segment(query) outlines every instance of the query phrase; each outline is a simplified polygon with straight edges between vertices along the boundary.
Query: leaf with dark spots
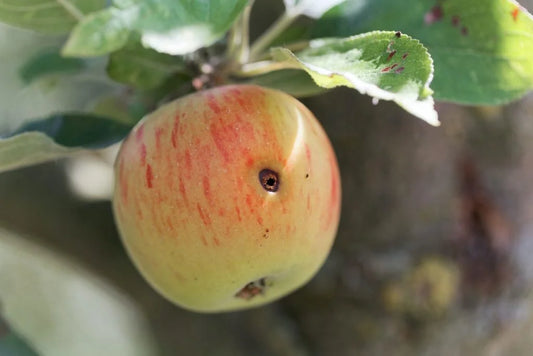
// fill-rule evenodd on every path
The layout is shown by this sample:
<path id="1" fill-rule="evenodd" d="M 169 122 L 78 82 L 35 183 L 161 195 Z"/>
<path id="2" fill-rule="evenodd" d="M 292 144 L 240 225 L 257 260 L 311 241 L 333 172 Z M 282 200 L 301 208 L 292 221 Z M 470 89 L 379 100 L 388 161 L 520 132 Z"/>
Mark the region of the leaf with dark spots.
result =
<path id="1" fill-rule="evenodd" d="M 387 28 L 394 28 L 419 40 L 428 50 L 434 62 L 435 72 L 432 88 L 436 99 L 476 105 L 493 105 L 506 103 L 521 97 L 533 88 L 533 57 L 525 54 L 533 52 L 533 16 L 513 0 L 431 0 L 427 1 L 413 0 L 394 1 L 390 0 L 373 0 L 371 1 L 346 1 L 334 8 L 314 23 L 313 37 L 339 37 Z"/>
<path id="2" fill-rule="evenodd" d="M 396 31 L 375 31 L 346 38 L 336 38 L 318 39 L 311 41 L 308 49 L 294 53 L 284 48 L 276 48 L 272 50 L 272 54 L 275 59 L 289 66 L 305 70 L 320 87 L 331 88 L 339 86 L 347 86 L 378 99 L 394 101 L 410 113 L 433 125 L 439 124 L 432 96 L 432 91 L 429 87 L 433 71 L 432 61 L 426 49 L 416 40 L 401 33 L 399 38 Z M 388 63 L 392 61 L 397 53 L 407 53 L 411 54 L 409 60 L 403 63 L 404 70 L 402 76 L 391 75 Z"/>

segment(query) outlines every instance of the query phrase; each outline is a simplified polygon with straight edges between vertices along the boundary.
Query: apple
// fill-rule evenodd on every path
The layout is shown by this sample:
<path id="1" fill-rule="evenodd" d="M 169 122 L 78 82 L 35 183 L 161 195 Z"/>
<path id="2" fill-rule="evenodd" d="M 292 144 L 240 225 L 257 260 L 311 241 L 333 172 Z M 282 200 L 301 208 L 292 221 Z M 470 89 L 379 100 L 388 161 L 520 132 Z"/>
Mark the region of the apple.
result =
<path id="1" fill-rule="evenodd" d="M 332 246 L 339 222 L 341 190 L 337 161 L 328 137 L 312 113 L 297 100 L 282 92 L 251 85 L 229 85 L 199 92 L 180 98 L 159 108 L 139 122 L 123 143 L 115 163 L 116 182 L 113 199 L 113 209 L 120 234 L 127 251 L 145 279 L 167 299 L 187 309 L 202 312 L 228 311 L 258 306 L 277 299 L 300 287 L 313 277 L 324 262 Z"/>

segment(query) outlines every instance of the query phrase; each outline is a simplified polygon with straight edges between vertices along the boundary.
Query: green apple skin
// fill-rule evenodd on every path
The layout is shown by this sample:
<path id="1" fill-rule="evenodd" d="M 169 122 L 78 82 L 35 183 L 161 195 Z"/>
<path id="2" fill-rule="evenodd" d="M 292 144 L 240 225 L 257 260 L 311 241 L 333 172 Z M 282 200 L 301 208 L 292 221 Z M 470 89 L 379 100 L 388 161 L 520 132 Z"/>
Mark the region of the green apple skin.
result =
<path id="1" fill-rule="evenodd" d="M 300 287 L 313 277 L 324 262 L 332 246 L 339 222 L 341 193 L 339 170 L 334 152 L 327 136 L 313 114 L 297 100 L 282 92 L 251 85 L 229 85 L 191 94 L 163 106 L 139 122 L 123 143 L 115 164 L 116 179 L 113 203 L 115 218 L 124 244 L 130 256 L 146 280 L 167 299 L 187 309 L 202 312 L 230 311 L 257 306 L 276 300 Z M 258 176 L 264 168 L 278 173 L 279 188 L 276 192 L 266 191 Z"/>

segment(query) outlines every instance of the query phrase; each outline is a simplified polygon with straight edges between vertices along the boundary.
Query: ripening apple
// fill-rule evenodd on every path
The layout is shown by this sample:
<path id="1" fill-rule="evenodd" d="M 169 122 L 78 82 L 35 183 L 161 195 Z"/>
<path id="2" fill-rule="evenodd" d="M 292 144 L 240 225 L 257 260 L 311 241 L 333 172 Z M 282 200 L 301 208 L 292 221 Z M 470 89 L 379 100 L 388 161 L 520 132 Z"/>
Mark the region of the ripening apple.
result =
<path id="1" fill-rule="evenodd" d="M 339 222 L 341 187 L 336 157 L 327 136 L 313 114 L 297 100 L 282 92 L 249 85 L 229 85 L 195 93 L 166 104 L 139 122 L 122 145 L 115 164 L 116 178 L 113 207 L 117 224 L 126 249 L 145 279 L 167 299 L 189 310 L 208 312 L 236 310 L 264 304 L 277 299 L 305 284 L 323 264 L 331 248 Z"/>

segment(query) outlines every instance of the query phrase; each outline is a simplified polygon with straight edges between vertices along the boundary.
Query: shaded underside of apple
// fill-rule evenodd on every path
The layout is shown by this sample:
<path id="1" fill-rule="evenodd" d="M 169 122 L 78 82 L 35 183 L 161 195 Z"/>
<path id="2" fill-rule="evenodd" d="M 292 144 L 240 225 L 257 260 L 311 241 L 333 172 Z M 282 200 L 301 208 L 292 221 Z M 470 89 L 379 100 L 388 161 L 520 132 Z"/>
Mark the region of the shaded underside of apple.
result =
<path id="1" fill-rule="evenodd" d="M 168 299 L 187 309 L 208 312 L 242 309 L 276 300 L 306 283 L 318 270 L 329 253 L 338 226 L 341 194 L 339 172 L 334 152 L 325 133 L 312 113 L 295 99 L 281 92 L 255 86 L 234 85 L 215 88 L 183 97 L 160 108 L 139 122 L 122 145 L 115 165 L 116 179 L 113 208 L 122 239 L 133 261 L 150 284 Z"/>

